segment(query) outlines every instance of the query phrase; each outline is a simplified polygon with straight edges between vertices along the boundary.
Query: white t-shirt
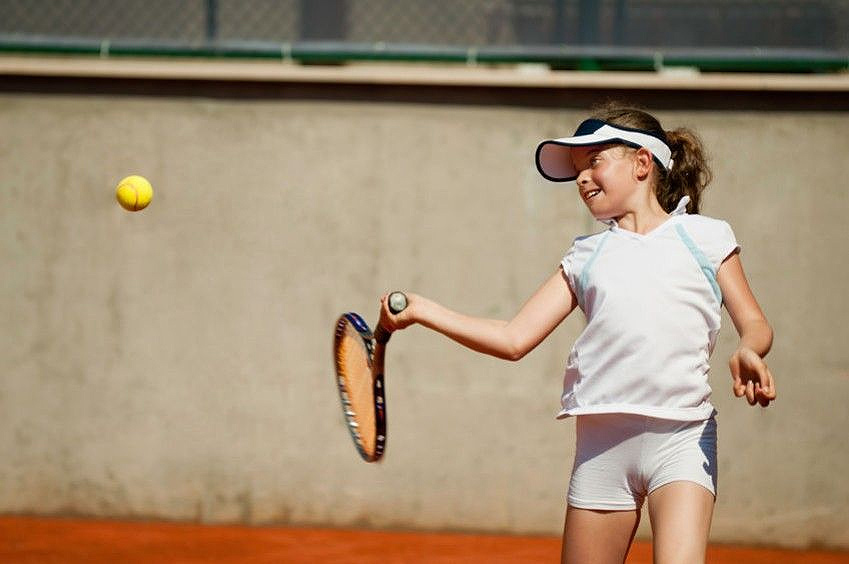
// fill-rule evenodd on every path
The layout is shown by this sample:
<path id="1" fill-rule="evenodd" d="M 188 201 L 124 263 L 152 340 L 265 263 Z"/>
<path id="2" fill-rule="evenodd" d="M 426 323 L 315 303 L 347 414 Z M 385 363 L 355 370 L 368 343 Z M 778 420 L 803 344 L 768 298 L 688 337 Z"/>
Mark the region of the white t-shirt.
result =
<path id="1" fill-rule="evenodd" d="M 659 418 L 692 421 L 709 418 L 715 411 L 710 402 L 711 389 L 708 383 L 709 361 L 720 327 L 722 298 L 715 275 L 722 261 L 740 248 L 727 222 L 685 212 L 688 197 L 684 197 L 668 220 L 647 234 L 640 234 L 619 228 L 613 220 L 606 221 L 610 229 L 597 234 L 576 239 L 561 263 L 570 284 L 587 319 L 587 326 L 574 344 L 567 363 L 559 418 L 582 414 L 619 412 L 640 414 Z"/>

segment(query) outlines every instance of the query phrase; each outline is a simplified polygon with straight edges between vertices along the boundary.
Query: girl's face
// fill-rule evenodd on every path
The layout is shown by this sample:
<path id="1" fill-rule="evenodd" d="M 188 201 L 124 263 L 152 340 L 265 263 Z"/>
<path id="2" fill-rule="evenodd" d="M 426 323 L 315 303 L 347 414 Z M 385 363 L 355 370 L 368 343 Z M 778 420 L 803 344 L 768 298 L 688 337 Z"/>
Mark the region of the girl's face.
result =
<path id="1" fill-rule="evenodd" d="M 635 174 L 634 150 L 620 145 L 595 145 L 597 146 L 573 147 L 571 151 L 572 159 L 579 173 L 576 182 L 580 196 L 596 219 L 605 219 L 621 217 L 628 211 L 628 203 L 636 191 L 638 184 Z"/>

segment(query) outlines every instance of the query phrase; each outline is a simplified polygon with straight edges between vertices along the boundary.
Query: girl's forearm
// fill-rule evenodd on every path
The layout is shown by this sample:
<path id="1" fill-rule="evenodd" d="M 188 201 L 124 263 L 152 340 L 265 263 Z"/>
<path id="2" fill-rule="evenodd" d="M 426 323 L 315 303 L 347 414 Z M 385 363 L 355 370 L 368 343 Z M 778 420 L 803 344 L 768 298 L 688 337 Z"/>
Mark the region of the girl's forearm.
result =
<path id="1" fill-rule="evenodd" d="M 462 345 L 475 351 L 508 360 L 518 360 L 524 354 L 509 334 L 507 321 L 471 317 L 458 313 L 430 300 L 423 299 L 417 306 L 414 313 L 416 322 L 426 327 L 442 334 Z"/>
<path id="2" fill-rule="evenodd" d="M 740 329 L 740 346 L 748 348 L 752 350 L 762 358 L 768 353 L 771 348 L 773 337 L 773 330 L 765 319 L 757 319 L 746 322 Z"/>
<path id="3" fill-rule="evenodd" d="M 472 350 L 507 360 L 518 360 L 533 349 L 575 309 L 577 302 L 561 269 L 558 269 L 531 297 L 509 322 L 468 316 L 458 313 L 435 302 L 414 294 L 409 294 L 410 306 L 399 315 L 401 323 L 390 329 L 401 329 L 412 323 L 417 323 L 442 334 Z M 380 316 L 390 315 L 384 303 Z"/>

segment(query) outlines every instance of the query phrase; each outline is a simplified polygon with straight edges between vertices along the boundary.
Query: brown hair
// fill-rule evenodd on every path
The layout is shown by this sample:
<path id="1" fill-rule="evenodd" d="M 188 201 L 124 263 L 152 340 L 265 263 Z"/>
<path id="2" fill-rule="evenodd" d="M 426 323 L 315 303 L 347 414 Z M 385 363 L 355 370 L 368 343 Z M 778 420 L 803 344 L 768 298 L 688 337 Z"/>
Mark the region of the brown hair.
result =
<path id="1" fill-rule="evenodd" d="M 711 180 L 713 176 L 708 165 L 703 145 L 698 136 L 691 129 L 679 128 L 665 132 L 657 119 L 641 109 L 624 106 L 618 103 L 609 103 L 594 109 L 592 117 L 616 125 L 647 131 L 665 140 L 672 153 L 673 165 L 670 172 L 659 166 L 655 166 L 656 174 L 654 188 L 658 201 L 665 211 L 671 212 L 685 194 L 691 198 L 687 208 L 688 213 L 698 213 L 701 193 Z"/>

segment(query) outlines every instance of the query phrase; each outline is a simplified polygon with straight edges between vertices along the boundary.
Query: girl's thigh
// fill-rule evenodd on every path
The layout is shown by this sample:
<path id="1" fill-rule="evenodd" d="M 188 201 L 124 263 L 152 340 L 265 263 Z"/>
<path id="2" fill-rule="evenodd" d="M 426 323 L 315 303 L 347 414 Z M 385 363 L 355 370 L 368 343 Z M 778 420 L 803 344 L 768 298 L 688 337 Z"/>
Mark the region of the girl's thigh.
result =
<path id="1" fill-rule="evenodd" d="M 640 510 L 614 511 L 604 511 L 576 508 L 568 505 L 566 514 L 561 555 L 561 564 L 623 564 L 640 521 Z"/>
<path id="2" fill-rule="evenodd" d="M 648 509 L 652 527 L 654 560 L 656 564 L 687 563 L 695 563 L 704 562 L 705 558 L 715 499 L 713 494 L 703 486 L 691 481 L 674 481 L 658 488 L 648 495 Z"/>

